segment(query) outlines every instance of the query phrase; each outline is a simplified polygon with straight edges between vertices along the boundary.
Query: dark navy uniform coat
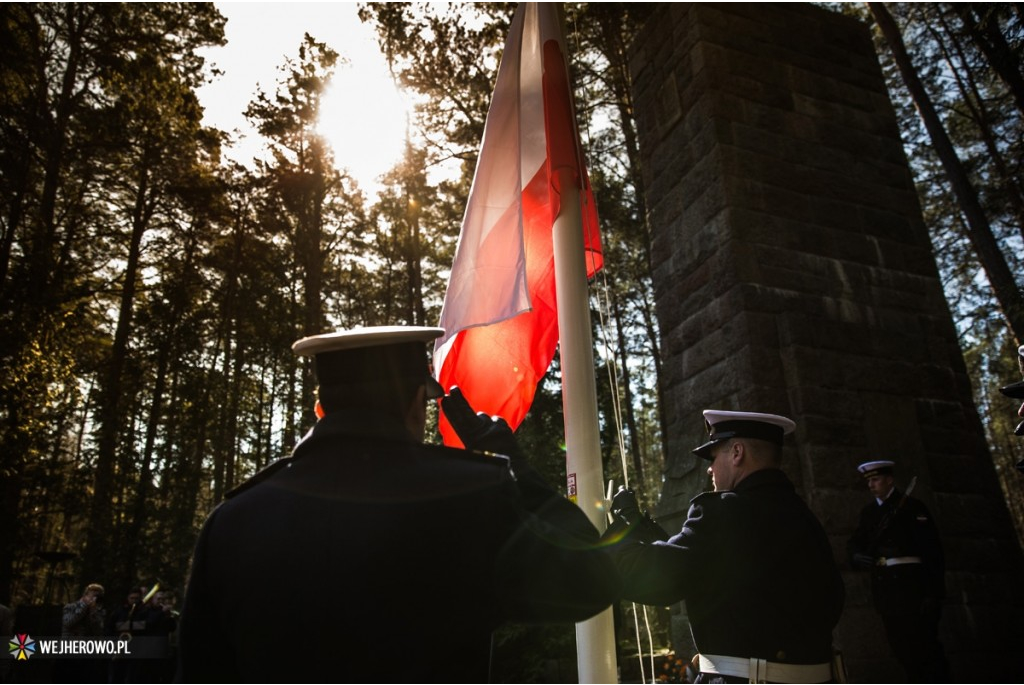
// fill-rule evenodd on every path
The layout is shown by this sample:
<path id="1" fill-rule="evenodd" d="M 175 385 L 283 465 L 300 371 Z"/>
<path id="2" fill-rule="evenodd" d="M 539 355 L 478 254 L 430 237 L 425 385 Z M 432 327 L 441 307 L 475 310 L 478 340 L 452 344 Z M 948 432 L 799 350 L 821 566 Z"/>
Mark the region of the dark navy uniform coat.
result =
<path id="1" fill-rule="evenodd" d="M 874 599 L 880 611 L 902 611 L 908 600 L 908 593 L 917 598 L 927 597 L 939 600 L 944 597 L 944 556 L 938 531 L 927 507 L 918 499 L 896 490 L 880 505 L 873 501 L 862 509 L 858 526 L 848 543 L 848 550 L 852 558 L 856 555 L 873 558 L 891 558 L 918 557 L 922 563 L 871 567 Z M 919 611 L 919 605 L 911 609 Z"/>
<path id="2" fill-rule="evenodd" d="M 684 599 L 695 645 L 701 653 L 801 664 L 826 663 L 832 659 L 832 631 L 841 613 L 846 592 L 825 531 L 781 470 L 767 469 L 751 473 L 730 491 L 704 493 L 693 499 L 682 531 L 663 543 L 625 545 L 616 555 L 628 599 L 647 604 L 671 604 Z"/>
<path id="3" fill-rule="evenodd" d="M 181 673 L 183 681 L 308 682 L 487 682 L 491 631 L 505 620 L 578 621 L 607 608 L 619 590 L 611 560 L 588 546 L 598 535 L 579 509 L 545 487 L 534 473 L 525 473 L 518 485 L 506 460 L 401 439 L 404 428 L 386 417 L 330 414 L 319 422 L 289 459 L 259 475 L 210 514 L 198 541 L 181 621 Z"/>
<path id="4" fill-rule="evenodd" d="M 870 570 L 873 600 L 882 619 L 892 651 L 906 672 L 909 682 L 949 682 L 948 664 L 943 647 L 938 638 L 938 629 L 945 590 L 944 582 L 945 562 L 938 530 L 926 504 L 895 489 L 881 505 L 872 502 L 863 508 L 858 527 L 847 544 L 853 567 Z"/>

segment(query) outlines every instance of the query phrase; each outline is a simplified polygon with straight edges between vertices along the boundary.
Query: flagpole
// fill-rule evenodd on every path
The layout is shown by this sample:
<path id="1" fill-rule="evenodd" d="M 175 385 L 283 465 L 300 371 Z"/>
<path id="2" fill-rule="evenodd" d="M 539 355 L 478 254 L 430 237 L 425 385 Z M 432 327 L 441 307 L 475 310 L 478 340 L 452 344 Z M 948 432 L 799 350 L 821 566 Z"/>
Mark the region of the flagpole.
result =
<path id="1" fill-rule="evenodd" d="M 555 171 L 559 176 L 557 186 L 560 190 L 560 212 L 553 225 L 553 242 L 566 449 L 566 459 L 569 493 L 599 531 L 604 531 L 607 525 L 604 503 L 604 482 L 601 459 L 591 327 L 578 179 L 572 169 L 561 168 Z M 610 607 L 600 614 L 576 625 L 579 683 L 614 683 L 618 681 L 612 609 Z"/>

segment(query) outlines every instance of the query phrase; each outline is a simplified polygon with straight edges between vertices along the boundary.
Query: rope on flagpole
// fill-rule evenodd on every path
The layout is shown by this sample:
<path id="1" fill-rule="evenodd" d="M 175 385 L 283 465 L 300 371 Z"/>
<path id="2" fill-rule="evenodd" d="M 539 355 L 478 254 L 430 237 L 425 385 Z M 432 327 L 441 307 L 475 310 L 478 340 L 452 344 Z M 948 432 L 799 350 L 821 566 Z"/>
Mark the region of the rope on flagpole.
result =
<path id="1" fill-rule="evenodd" d="M 629 488 L 629 472 L 627 454 L 624 440 L 623 419 L 617 358 L 612 348 L 608 335 L 610 314 L 609 296 L 610 288 L 607 276 L 607 262 L 600 271 L 600 285 L 595 291 L 599 321 L 599 331 L 608 373 L 615 428 L 615 432 L 625 488 Z M 639 605 L 642 611 L 638 612 L 636 603 L 632 603 L 633 614 L 641 682 L 646 682 L 640 623 L 640 613 L 643 615 L 645 632 L 647 637 L 650 662 L 651 683 L 656 683 L 653 636 L 646 605 Z M 580 51 L 579 32 L 577 22 L 577 11 L 574 7 L 571 12 L 573 44 L 575 45 L 569 60 L 575 61 Z M 590 128 L 591 123 L 589 107 L 583 107 L 584 133 L 588 148 L 591 141 Z M 592 251 L 586 251 L 586 258 L 590 261 L 589 270 L 596 274 L 596 258 Z M 583 202 L 591 202 L 592 196 L 582 193 Z M 609 482 L 608 495 L 610 500 L 612 494 L 612 483 Z M 584 88 L 582 102 L 586 101 Z"/>
<path id="2" fill-rule="evenodd" d="M 599 329 L 608 370 L 618 447 L 625 487 L 629 487 L 629 482 L 622 416 L 616 357 L 612 354 L 607 332 L 609 328 L 605 315 L 609 311 L 607 294 L 610 290 L 606 274 L 607 264 L 600 271 L 601 286 L 595 294 L 598 301 Z M 574 62 L 580 50 L 576 8 L 572 8 L 571 14 L 573 29 L 574 48 L 571 58 Z M 589 148 L 591 123 L 589 109 L 586 105 L 583 109 L 584 127 L 584 135 Z M 596 258 L 592 251 L 587 251 L 586 256 L 590 261 L 589 270 L 596 272 Z M 581 101 L 586 103 L 586 92 L 584 88 Z M 591 198 L 584 194 L 583 201 L 588 202 Z"/>

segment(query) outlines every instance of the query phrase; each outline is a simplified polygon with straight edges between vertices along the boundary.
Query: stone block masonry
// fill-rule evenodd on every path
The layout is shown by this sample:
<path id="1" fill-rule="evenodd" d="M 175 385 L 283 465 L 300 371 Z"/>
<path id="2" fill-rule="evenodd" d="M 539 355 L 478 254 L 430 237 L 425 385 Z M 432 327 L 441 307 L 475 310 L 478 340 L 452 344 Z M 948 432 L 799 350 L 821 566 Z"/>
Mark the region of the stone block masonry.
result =
<path id="1" fill-rule="evenodd" d="M 652 260 L 657 313 L 662 337 L 668 454 L 659 517 L 670 528 L 680 525 L 690 497 L 711 486 L 703 465 L 689 451 L 705 439 L 700 410 L 714 408 L 772 412 L 794 417 L 799 427 L 786 452 L 784 467 L 829 532 L 847 584 L 847 607 L 836 635 L 855 682 L 891 682 L 901 671 L 889 654 L 880 623 L 871 607 L 867 576 L 846 567 L 845 543 L 868 496 L 854 467 L 876 457 L 896 460 L 900 486 L 917 476 L 916 494 L 931 508 L 945 539 L 948 595 L 941 632 L 957 682 L 1018 682 L 1024 680 L 1021 555 L 994 472 L 900 138 L 896 120 L 867 25 L 810 5 L 667 3 L 659 6 L 633 43 L 631 68 L 653 245 Z M 681 653 L 690 648 L 684 611 L 674 611 L 674 638 Z"/>

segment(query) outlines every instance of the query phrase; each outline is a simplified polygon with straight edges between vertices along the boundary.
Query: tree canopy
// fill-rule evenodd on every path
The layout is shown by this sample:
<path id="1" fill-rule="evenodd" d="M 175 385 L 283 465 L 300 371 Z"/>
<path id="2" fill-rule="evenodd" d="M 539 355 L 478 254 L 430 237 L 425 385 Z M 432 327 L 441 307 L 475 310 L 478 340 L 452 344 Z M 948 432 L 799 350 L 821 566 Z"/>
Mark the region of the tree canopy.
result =
<path id="1" fill-rule="evenodd" d="M 200 51 L 224 44 L 224 18 L 214 5 L 181 3 L 10 3 L 0 5 L 0 372 L 0 501 L 7 524 L 0 528 L 0 603 L 62 603 L 86 581 L 122 588 L 142 582 L 182 588 L 199 525 L 226 492 L 289 450 L 313 421 L 312 371 L 290 353 L 291 342 L 305 335 L 359 325 L 436 323 L 513 3 L 458 5 L 362 3 L 359 17 L 374 28 L 395 80 L 418 97 L 402 157 L 382 179 L 382 190 L 372 198 L 345 172 L 346 149 L 333 149 L 315 127 L 322 94 L 338 65 L 339 53 L 310 32 L 280 68 L 275 85 L 237 104 L 260 133 L 268 156 L 250 167 L 228 162 L 221 154 L 229 136 L 203 126 L 197 87 L 214 76 Z M 1019 5 L 967 3 L 889 5 L 829 5 L 879 23 L 878 44 L 949 301 L 997 464 L 1008 480 L 1021 453 L 1007 406 L 995 406 L 990 389 L 1018 380 L 1013 351 L 1024 333 L 1024 72 L 1024 16 Z M 651 9 L 643 3 L 569 3 L 566 18 L 579 120 L 602 224 L 606 268 L 592 299 L 605 475 L 621 483 L 627 475 L 646 507 L 657 499 L 664 460 L 659 338 L 651 285 L 650 241 L 630 86 L 629 45 Z M 553 484 L 565 482 L 558 364 L 552 366 L 519 436 Z M 1018 486 L 1006 490 L 1019 522 L 1024 516 Z M 454 161 L 460 172 L 440 178 L 435 170 Z M 73 561 L 54 563 L 51 552 L 73 553 Z"/>

